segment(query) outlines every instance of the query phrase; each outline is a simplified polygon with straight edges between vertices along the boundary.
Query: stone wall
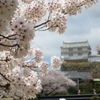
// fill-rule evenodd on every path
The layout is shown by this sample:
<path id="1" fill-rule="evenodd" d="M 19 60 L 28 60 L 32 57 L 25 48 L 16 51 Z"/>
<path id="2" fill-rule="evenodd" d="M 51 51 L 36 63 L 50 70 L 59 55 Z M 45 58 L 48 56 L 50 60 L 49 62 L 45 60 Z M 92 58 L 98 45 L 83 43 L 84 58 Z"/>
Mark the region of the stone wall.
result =
<path id="1" fill-rule="evenodd" d="M 67 70 L 71 70 L 84 71 L 89 71 L 90 73 L 99 74 L 100 74 L 100 62 L 86 62 L 88 61 L 84 62 L 70 62 L 64 61 L 61 67 L 62 72 L 63 71 Z"/>

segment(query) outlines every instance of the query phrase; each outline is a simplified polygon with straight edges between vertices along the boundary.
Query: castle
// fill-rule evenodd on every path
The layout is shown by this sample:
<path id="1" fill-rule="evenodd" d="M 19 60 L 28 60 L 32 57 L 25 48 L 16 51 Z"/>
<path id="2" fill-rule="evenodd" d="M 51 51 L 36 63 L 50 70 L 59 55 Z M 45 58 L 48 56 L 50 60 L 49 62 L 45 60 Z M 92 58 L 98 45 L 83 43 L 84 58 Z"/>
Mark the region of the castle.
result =
<path id="1" fill-rule="evenodd" d="M 90 62 L 100 61 L 100 55 L 91 55 L 91 48 L 88 42 L 89 41 L 84 41 L 82 42 L 63 42 L 62 46 L 61 47 L 61 58 L 63 58 L 65 60 L 69 61 L 69 60 L 73 61 L 78 60 L 86 60 Z"/>

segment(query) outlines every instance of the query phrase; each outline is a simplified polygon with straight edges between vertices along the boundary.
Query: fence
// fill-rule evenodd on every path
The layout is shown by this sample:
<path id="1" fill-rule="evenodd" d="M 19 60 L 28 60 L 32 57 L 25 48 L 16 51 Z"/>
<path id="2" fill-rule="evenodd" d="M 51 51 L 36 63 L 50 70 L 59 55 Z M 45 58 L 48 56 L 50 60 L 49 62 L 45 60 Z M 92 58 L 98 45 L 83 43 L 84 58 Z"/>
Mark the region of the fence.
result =
<path id="1" fill-rule="evenodd" d="M 93 99 L 91 100 L 100 100 L 100 94 L 81 94 L 79 95 L 71 95 L 57 96 L 40 96 L 40 98 L 38 99 L 43 100 L 59 100 L 65 98 L 65 100 L 87 100 L 85 99 L 89 100 Z"/>

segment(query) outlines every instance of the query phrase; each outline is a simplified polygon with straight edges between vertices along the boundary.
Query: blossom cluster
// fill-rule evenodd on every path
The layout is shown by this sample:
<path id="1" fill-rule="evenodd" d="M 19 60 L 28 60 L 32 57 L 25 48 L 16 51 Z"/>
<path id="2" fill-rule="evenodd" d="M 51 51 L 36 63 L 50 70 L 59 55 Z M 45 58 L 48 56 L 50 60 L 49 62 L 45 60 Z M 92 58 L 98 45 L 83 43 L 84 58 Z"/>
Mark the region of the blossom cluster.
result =
<path id="1" fill-rule="evenodd" d="M 54 55 L 51 59 L 51 66 L 54 68 L 58 68 L 59 65 L 60 67 L 60 58 L 55 56 Z"/>
<path id="2" fill-rule="evenodd" d="M 14 61 L 13 56 L 11 56 L 9 51 L 2 51 L 4 52 L 0 52 L 0 73 L 5 72 L 10 72 L 8 71 L 13 69 L 15 65 Z M 8 61 L 10 62 L 7 62 Z"/>
<path id="3" fill-rule="evenodd" d="M 43 55 L 42 50 L 38 48 L 35 46 L 31 46 L 31 48 L 30 48 L 28 53 L 30 57 L 31 56 L 34 55 L 34 58 L 35 62 L 40 63 L 43 59 L 45 57 L 41 56 Z"/>
<path id="4" fill-rule="evenodd" d="M 48 74 L 48 66 L 49 66 L 48 62 L 41 61 L 39 65 L 41 75 L 43 76 Z"/>
<path id="5" fill-rule="evenodd" d="M 81 6 L 85 5 L 85 8 L 89 8 L 90 7 L 97 2 L 99 1 L 97 0 L 54 0 L 50 2 L 48 2 L 48 8 L 47 6 L 49 13 L 50 11 L 50 19 L 51 21 L 47 23 L 46 27 L 48 27 L 48 30 L 51 31 L 56 31 L 57 28 L 57 31 L 59 34 L 64 33 L 65 29 L 67 28 L 66 26 L 66 22 L 67 20 L 65 14 L 74 15 L 78 14 L 76 13 L 81 13 L 81 8 L 82 10 Z"/>
<path id="6" fill-rule="evenodd" d="M 67 19 L 65 14 L 61 13 L 59 9 L 58 11 L 53 11 L 50 17 L 50 21 L 51 20 L 48 24 L 47 22 L 47 27 L 52 27 L 48 30 L 52 31 L 55 31 L 57 28 L 57 32 L 60 34 L 64 32 L 66 28 L 66 23 Z"/>
<path id="7" fill-rule="evenodd" d="M 97 44 L 96 47 L 97 51 L 100 51 L 100 44 Z"/>
<path id="8" fill-rule="evenodd" d="M 55 56 L 54 55 L 51 59 L 51 65 L 47 62 L 45 61 L 43 61 L 43 57 L 44 59 L 43 55 L 42 50 L 41 50 L 35 46 L 31 47 L 31 49 L 29 51 L 29 56 L 34 56 L 34 59 L 25 61 L 24 64 L 25 65 L 26 65 L 34 70 L 34 68 L 36 68 L 38 66 L 41 74 L 44 75 L 48 73 L 48 67 L 50 66 L 54 67 L 52 68 L 56 68 L 60 67 L 60 58 Z"/>
<path id="9" fill-rule="evenodd" d="M 31 3 L 27 4 L 26 3 L 18 7 L 17 12 L 16 10 L 16 15 L 19 16 L 23 17 L 24 19 L 33 21 L 35 24 L 35 20 L 36 22 L 44 16 L 46 12 L 46 7 L 43 1 L 41 0 L 33 0 Z"/>
<path id="10" fill-rule="evenodd" d="M 22 97 L 24 99 L 35 98 L 37 93 L 39 93 L 42 88 L 41 85 L 41 81 L 38 79 L 37 74 L 37 73 L 33 71 L 28 68 L 26 68 L 28 69 L 24 68 L 21 73 L 20 67 L 15 67 L 11 72 L 6 74 L 5 76 L 11 80 L 11 82 L 9 88 L 9 92 L 8 90 L 5 94 L 5 96 L 10 97 L 15 95 L 15 98 Z"/>
<path id="11" fill-rule="evenodd" d="M 54 10 L 56 10 L 60 8 L 61 8 L 61 1 L 59 0 L 54 0 L 50 2 L 48 2 L 48 4 L 47 9 L 51 12 Z"/>
<path id="12" fill-rule="evenodd" d="M 39 77 L 41 80 L 41 84 L 43 85 L 43 89 L 41 95 L 44 94 L 45 95 L 49 94 L 50 95 L 53 93 L 53 94 L 56 93 L 60 93 L 64 92 L 67 93 L 66 89 L 68 89 L 71 85 L 72 87 L 76 86 L 76 83 L 70 79 L 68 78 L 70 77 L 66 76 L 66 72 L 63 72 L 59 70 L 60 71 L 56 70 L 48 70 L 48 73 L 45 77 L 40 75 Z M 55 92 L 54 90 L 55 88 Z M 52 93 L 51 92 L 52 90 Z"/>
<path id="13" fill-rule="evenodd" d="M 0 19 L 6 20 L 10 20 L 14 14 L 14 12 L 16 9 L 18 4 L 18 0 L 0 0 Z"/>
<path id="14" fill-rule="evenodd" d="M 20 54 L 20 57 L 23 57 L 26 53 L 27 55 L 28 50 L 30 46 L 29 44 L 30 40 L 32 40 L 34 37 L 35 36 L 33 27 L 32 27 L 31 23 L 26 22 L 26 20 L 25 20 L 20 17 L 15 17 L 12 21 L 11 29 L 12 33 L 12 34 L 16 34 L 17 35 L 16 38 L 16 42 L 12 43 L 15 44 L 17 43 L 19 45 L 17 49 L 17 53 L 16 55 L 16 51 L 15 53 L 16 49 L 12 49 L 12 54 L 16 57 L 18 57 Z"/>
<path id="15" fill-rule="evenodd" d="M 64 13 L 71 15 L 76 15 L 78 11 L 80 14 L 81 10 L 81 6 L 85 5 L 85 8 L 89 8 L 90 7 L 98 1 L 96 0 L 63 0 L 63 2 L 61 6 L 61 8 L 62 8 Z"/>
<path id="16" fill-rule="evenodd" d="M 31 23 L 26 22 L 26 20 L 25 20 L 21 17 L 15 17 L 12 21 L 11 30 L 19 36 L 18 38 L 20 43 L 21 42 L 22 44 L 23 41 L 26 42 L 24 41 L 28 42 L 33 39 L 34 39 L 35 34 L 34 33 L 33 27 L 32 27 Z M 19 38 L 20 38 L 20 39 L 19 40 Z"/>
<path id="17" fill-rule="evenodd" d="M 0 74 L 1 72 L 3 76 L 7 79 L 9 80 L 4 80 L 4 78 L 2 77 L 0 77 L 0 85 L 6 86 L 7 90 L 7 91 L 2 90 L 2 93 L 0 93 L 3 97 L 5 95 L 7 97 L 13 97 L 19 100 L 18 96 L 19 97 L 20 97 L 24 99 L 24 100 L 27 99 L 36 97 L 36 94 L 40 92 L 42 88 L 41 83 L 42 82 L 38 79 L 37 72 L 35 72 L 26 66 L 27 67 L 22 67 L 21 64 L 17 63 L 21 61 L 20 60 L 12 58 L 14 57 L 10 55 L 10 52 L 1 52 L 0 55 L 1 53 L 0 58 Z"/>
<path id="18" fill-rule="evenodd" d="M 37 93 L 39 93 L 41 90 L 42 89 L 41 82 L 38 78 L 37 74 L 38 73 L 34 71 L 34 67 L 38 66 L 40 71 L 41 75 L 46 75 L 48 73 L 48 69 L 47 71 L 49 64 L 46 62 L 42 61 L 36 62 L 36 59 L 34 58 L 34 60 L 25 61 L 25 59 L 16 59 L 12 56 L 11 56 L 10 52 L 6 51 L 2 52 L 0 52 L 0 72 L 3 76 L 4 77 L 0 77 L 0 83 L 1 85 L 6 87 L 7 89 L 7 91 L 3 90 L 2 91 L 0 94 L 2 94 L 3 97 L 5 95 L 7 97 L 13 97 L 19 100 L 19 97 L 23 98 L 20 100 L 23 100 L 31 98 L 35 98 Z M 35 53 L 34 54 L 34 50 L 33 49 L 34 56 L 35 57 L 41 57 L 42 55 L 42 51 L 39 49 L 35 47 L 33 48 L 38 50 L 37 51 L 35 50 L 36 52 L 38 51 L 38 53 Z M 55 59 L 52 59 L 52 62 L 55 63 Z M 56 59 L 56 64 L 58 64 L 57 60 Z M 32 52 L 30 49 L 29 53 Z M 54 57 L 57 59 L 59 58 Z M 3 79 L 6 78 L 5 80 Z"/>

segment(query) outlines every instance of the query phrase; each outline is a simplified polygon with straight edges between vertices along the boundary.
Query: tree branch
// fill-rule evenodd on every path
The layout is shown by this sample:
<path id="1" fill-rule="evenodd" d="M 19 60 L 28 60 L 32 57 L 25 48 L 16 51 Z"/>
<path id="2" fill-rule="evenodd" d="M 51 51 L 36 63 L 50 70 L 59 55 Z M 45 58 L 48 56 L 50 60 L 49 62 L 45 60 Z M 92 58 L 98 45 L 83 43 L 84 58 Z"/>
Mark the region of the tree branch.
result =
<path id="1" fill-rule="evenodd" d="M 0 59 L 0 61 L 5 61 L 6 62 L 10 61 L 7 55 L 6 59 L 2 59 L 4 60 Z"/>
<path id="2" fill-rule="evenodd" d="M 19 48 L 19 45 L 18 44 L 10 45 L 0 43 L 0 45 L 7 47 L 13 47 L 18 46 Z"/>
<path id="3" fill-rule="evenodd" d="M 1 76 L 8 81 L 11 82 L 8 78 L 6 78 L 1 72 L 0 74 Z"/>
<path id="4" fill-rule="evenodd" d="M 16 34 L 11 34 L 13 35 L 9 35 L 8 37 L 12 37 L 18 35 Z"/>
<path id="5" fill-rule="evenodd" d="M 49 20 L 47 20 L 47 21 L 38 25 L 33 28 L 35 28 L 39 27 L 51 21 Z"/>
<path id="6" fill-rule="evenodd" d="M 9 40 L 15 40 L 17 38 L 8 38 L 12 36 L 7 37 L 3 35 L 0 34 L 0 36 Z M 2 39 L 1 37 L 0 39 Z"/>
<path id="7" fill-rule="evenodd" d="M 67 14 L 70 13 L 73 9 L 70 11 L 69 12 L 66 12 L 62 9 L 62 13 Z M 78 8 L 84 6 L 84 5 L 75 6 Z M 95 1 L 95 0 L 91 0 L 91 1 Z M 85 5 L 86 5 L 86 4 Z"/>
<path id="8" fill-rule="evenodd" d="M 53 27 L 57 27 L 52 25 L 46 29 L 42 30 L 35 30 L 38 31 L 44 31 L 48 30 Z"/>
<path id="9" fill-rule="evenodd" d="M 48 96 L 54 92 L 58 87 L 54 87 L 56 88 L 51 88 L 53 89 L 49 92 L 46 92 L 42 90 L 42 93 L 46 95 L 47 96 Z M 43 88 L 45 88 L 44 84 L 43 86 L 42 84 Z M 50 86 L 51 86 L 51 85 L 50 84 Z"/>
<path id="10" fill-rule="evenodd" d="M 53 88 L 49 93 L 46 93 L 46 96 L 48 96 L 54 92 L 57 88 L 57 86 L 54 90 Z"/>
<path id="11" fill-rule="evenodd" d="M 46 26 L 43 26 L 39 28 L 34 31 L 37 31 L 45 27 Z"/>
<path id="12" fill-rule="evenodd" d="M 9 89 L 10 84 L 8 83 L 4 85 L 0 85 L 0 87 L 4 88 Z"/>

